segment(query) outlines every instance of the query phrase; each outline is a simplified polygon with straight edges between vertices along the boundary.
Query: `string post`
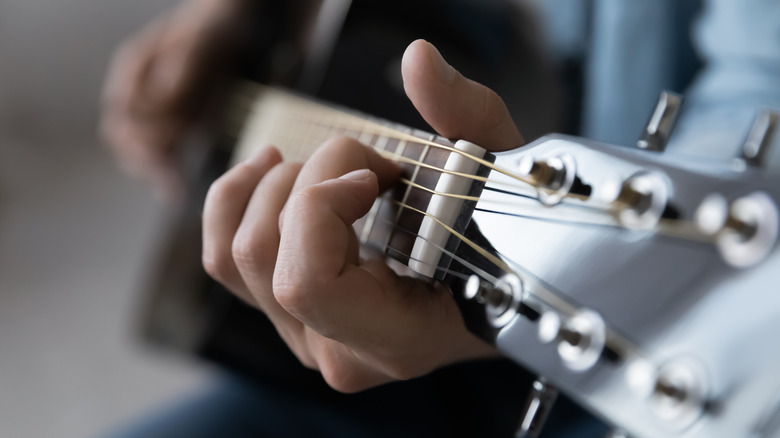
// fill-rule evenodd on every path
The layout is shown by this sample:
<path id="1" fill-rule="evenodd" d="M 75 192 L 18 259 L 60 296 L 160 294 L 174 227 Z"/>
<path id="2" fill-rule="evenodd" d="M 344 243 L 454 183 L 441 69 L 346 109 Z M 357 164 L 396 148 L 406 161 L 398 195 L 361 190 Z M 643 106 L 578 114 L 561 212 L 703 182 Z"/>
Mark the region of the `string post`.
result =
<path id="1" fill-rule="evenodd" d="M 464 290 L 464 297 L 470 300 L 474 300 L 479 303 L 498 308 L 505 304 L 506 298 L 504 291 L 494 288 L 489 283 L 485 282 L 477 275 L 471 275 L 467 281 Z"/>
<path id="2" fill-rule="evenodd" d="M 544 160 L 535 160 L 531 155 L 526 155 L 517 162 L 518 169 L 519 173 L 526 175 L 530 178 L 532 185 L 536 188 L 540 202 L 549 206 L 557 204 L 568 194 L 569 194 L 576 179 L 576 165 L 572 156 L 568 155 L 562 155 L 548 158 Z"/>
<path id="3" fill-rule="evenodd" d="M 651 411 L 660 419 L 664 421 L 671 427 L 678 430 L 682 430 L 691 426 L 704 412 L 707 405 L 708 389 L 705 372 L 698 362 L 686 358 L 670 361 L 659 368 L 656 372 L 652 391 L 649 398 Z"/>
<path id="4" fill-rule="evenodd" d="M 488 318 L 493 326 L 499 328 L 505 326 L 526 308 L 524 302 L 526 294 L 522 280 L 515 274 L 511 273 L 502 277 L 493 285 L 484 281 L 478 275 L 471 275 L 467 281 L 462 294 L 466 299 L 473 300 L 484 305 Z"/>
<path id="5" fill-rule="evenodd" d="M 777 240 L 780 217 L 777 207 L 769 195 L 763 192 L 755 192 L 735 199 L 729 204 L 725 197 L 717 193 L 709 194 L 698 207 L 694 216 L 694 221 L 700 232 L 714 238 L 721 256 L 729 265 L 739 268 L 752 266 L 765 259 L 774 247 Z"/>
<path id="6" fill-rule="evenodd" d="M 571 370 L 577 372 L 583 372 L 592 368 L 603 355 L 606 345 L 606 324 L 599 314 L 589 309 L 582 309 L 562 324 L 556 338 L 558 342 L 558 352 L 565 365 Z"/>
<path id="7" fill-rule="evenodd" d="M 668 203 L 669 191 L 665 178 L 656 172 L 640 171 L 630 177 L 623 183 L 620 191 L 614 203 L 617 211 L 617 218 L 622 225 L 630 229 L 650 229 L 655 227 L 663 216 Z"/>

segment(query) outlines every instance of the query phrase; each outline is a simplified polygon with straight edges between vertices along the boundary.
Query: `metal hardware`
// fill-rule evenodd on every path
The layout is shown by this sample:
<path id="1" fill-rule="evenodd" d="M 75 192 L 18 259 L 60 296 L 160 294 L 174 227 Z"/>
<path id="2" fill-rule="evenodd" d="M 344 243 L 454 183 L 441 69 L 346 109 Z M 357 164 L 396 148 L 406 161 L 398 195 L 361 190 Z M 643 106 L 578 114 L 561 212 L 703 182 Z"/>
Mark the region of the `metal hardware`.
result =
<path id="1" fill-rule="evenodd" d="M 539 322 L 538 336 L 540 341 L 544 344 L 551 343 L 559 339 L 562 323 L 561 318 L 557 312 L 553 311 L 546 311 L 541 316 Z"/>
<path id="2" fill-rule="evenodd" d="M 736 199 L 729 205 L 722 195 L 715 193 L 706 196 L 695 213 L 694 219 L 698 229 L 705 234 L 714 237 L 720 253 L 724 260 L 732 266 L 741 268 L 751 266 L 763 260 L 773 248 L 777 239 L 780 219 L 776 205 L 768 195 L 762 192 L 755 193 Z"/>
<path id="3" fill-rule="evenodd" d="M 699 231 L 708 236 L 715 236 L 718 232 L 722 230 L 727 221 L 728 215 L 728 203 L 725 197 L 718 193 L 711 193 L 704 198 L 694 214 L 694 221 Z"/>
<path id="4" fill-rule="evenodd" d="M 557 312 L 551 311 L 544 312 L 539 319 L 538 336 L 540 342 L 546 344 L 558 341 L 558 352 L 564 363 L 569 369 L 579 372 L 585 371 L 593 367 L 605 351 L 606 343 L 606 326 L 600 315 L 594 311 L 587 309 L 583 309 L 564 322 Z"/>
<path id="5" fill-rule="evenodd" d="M 761 167 L 765 165 L 770 150 L 780 121 L 780 114 L 768 109 L 763 109 L 757 116 L 740 150 L 740 159 L 744 161 L 747 165 L 755 167 Z"/>
<path id="6" fill-rule="evenodd" d="M 667 204 L 669 195 L 667 186 L 663 177 L 657 173 L 646 171 L 640 171 L 628 178 L 623 184 L 620 192 L 616 201 L 619 221 L 626 227 L 632 229 L 649 229 L 655 227 L 662 216 Z"/>
<path id="7" fill-rule="evenodd" d="M 536 161 L 530 156 L 523 157 L 518 163 L 518 169 L 520 173 L 525 174 L 531 177 L 537 185 L 537 191 L 539 199 L 544 205 L 554 205 L 560 202 L 570 191 L 576 179 L 576 164 L 573 158 L 569 155 L 563 155 L 555 157 L 549 158 L 544 161 Z"/>
<path id="8" fill-rule="evenodd" d="M 690 360 L 678 360 L 667 363 L 658 370 L 652 392 L 650 396 L 650 406 L 655 415 L 673 429 L 682 430 L 693 424 L 702 414 L 706 405 L 707 387 L 705 373 L 697 363 Z"/>
<path id="9" fill-rule="evenodd" d="M 558 352 L 564 363 L 571 371 L 583 372 L 593 367 L 598 361 L 604 350 L 606 342 L 606 326 L 600 315 L 594 311 L 587 309 L 582 309 L 564 323 L 559 334 Z"/>
<path id="10" fill-rule="evenodd" d="M 498 281 L 494 286 L 483 281 L 479 276 L 475 275 L 470 276 L 466 283 L 463 294 L 466 299 L 473 299 L 482 304 L 486 304 L 486 310 L 491 323 L 496 327 L 502 327 L 509 323 L 519 312 L 519 310 L 525 298 L 525 293 L 522 281 L 516 274 L 507 274 Z"/>
<path id="11" fill-rule="evenodd" d="M 548 383 L 543 379 L 538 379 L 533 382 L 531 392 L 523 414 L 521 418 L 520 426 L 516 432 L 515 438 L 535 438 L 539 436 L 546 422 L 548 416 L 557 398 L 559 393 L 558 389 Z"/>
<path id="12" fill-rule="evenodd" d="M 637 142 L 637 147 L 640 149 L 654 151 L 663 151 L 666 147 L 668 140 L 676 122 L 677 118 L 682 102 L 682 96 L 668 91 L 662 91 L 656 106 L 640 138 Z"/>

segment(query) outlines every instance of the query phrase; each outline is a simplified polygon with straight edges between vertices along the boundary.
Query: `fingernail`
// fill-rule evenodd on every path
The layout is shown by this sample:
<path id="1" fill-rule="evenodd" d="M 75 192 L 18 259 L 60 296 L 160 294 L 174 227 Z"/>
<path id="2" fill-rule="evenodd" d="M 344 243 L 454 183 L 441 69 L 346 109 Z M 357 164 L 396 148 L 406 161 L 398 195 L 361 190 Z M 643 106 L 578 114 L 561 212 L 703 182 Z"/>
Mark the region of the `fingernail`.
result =
<path id="1" fill-rule="evenodd" d="M 446 84 L 451 84 L 455 79 L 457 72 L 453 67 L 446 62 L 436 47 L 429 43 L 431 48 L 429 52 L 431 61 L 435 74 L 440 81 Z"/>
<path id="2" fill-rule="evenodd" d="M 340 177 L 339 179 L 357 181 L 362 181 L 368 179 L 372 172 L 368 169 L 360 169 L 348 173 Z"/>

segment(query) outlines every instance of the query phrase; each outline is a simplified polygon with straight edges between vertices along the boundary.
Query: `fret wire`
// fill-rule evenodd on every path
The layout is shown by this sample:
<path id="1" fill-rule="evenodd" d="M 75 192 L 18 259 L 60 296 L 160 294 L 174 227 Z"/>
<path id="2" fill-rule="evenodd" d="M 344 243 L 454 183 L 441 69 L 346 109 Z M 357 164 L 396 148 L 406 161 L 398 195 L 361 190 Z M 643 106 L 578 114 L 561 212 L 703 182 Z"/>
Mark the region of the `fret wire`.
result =
<path id="1" fill-rule="evenodd" d="M 404 195 L 401 200 L 402 203 L 406 203 L 413 187 L 410 183 L 406 188 Z M 415 166 L 411 176 L 410 182 L 414 183 L 415 180 L 419 174 L 420 166 Z M 423 149 L 420 155 L 419 162 L 424 162 L 428 152 L 429 148 L 427 144 Z M 396 217 L 397 222 L 400 218 L 401 210 L 398 210 Z"/>
<path id="2" fill-rule="evenodd" d="M 399 140 L 396 146 L 395 151 L 395 155 L 403 156 L 406 147 L 407 141 L 403 140 Z M 388 248 L 392 239 L 394 235 L 394 229 L 391 230 L 384 244 L 384 249 Z M 410 189 L 408 186 L 404 193 L 402 200 L 404 202 L 407 200 Z M 396 212 L 395 220 L 396 224 L 400 218 L 401 209 Z"/>
<path id="3" fill-rule="evenodd" d="M 382 203 L 384 198 L 379 197 L 374 203 L 366 217 L 366 222 L 364 223 L 360 238 L 361 242 L 366 243 L 369 238 Z M 372 148 L 378 151 L 383 151 L 386 147 L 388 140 L 387 136 L 378 136 Z"/>

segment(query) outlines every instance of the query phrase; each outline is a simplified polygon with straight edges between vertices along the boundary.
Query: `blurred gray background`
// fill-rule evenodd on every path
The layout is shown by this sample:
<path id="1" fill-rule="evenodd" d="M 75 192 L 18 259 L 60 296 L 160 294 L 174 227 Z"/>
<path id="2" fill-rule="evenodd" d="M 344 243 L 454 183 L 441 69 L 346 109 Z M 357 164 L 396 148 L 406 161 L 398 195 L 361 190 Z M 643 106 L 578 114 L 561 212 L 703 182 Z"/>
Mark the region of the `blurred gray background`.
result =
<path id="1" fill-rule="evenodd" d="M 133 316 L 160 232 L 164 209 L 153 199 L 148 189 L 123 177 L 96 138 L 99 89 L 112 51 L 119 41 L 159 12 L 176 3 L 172 0 L 107 1 L 103 0 L 0 0 L 0 437 L 88 437 L 100 434 L 182 394 L 208 377 L 209 371 L 200 365 L 146 349 L 133 336 Z"/>

